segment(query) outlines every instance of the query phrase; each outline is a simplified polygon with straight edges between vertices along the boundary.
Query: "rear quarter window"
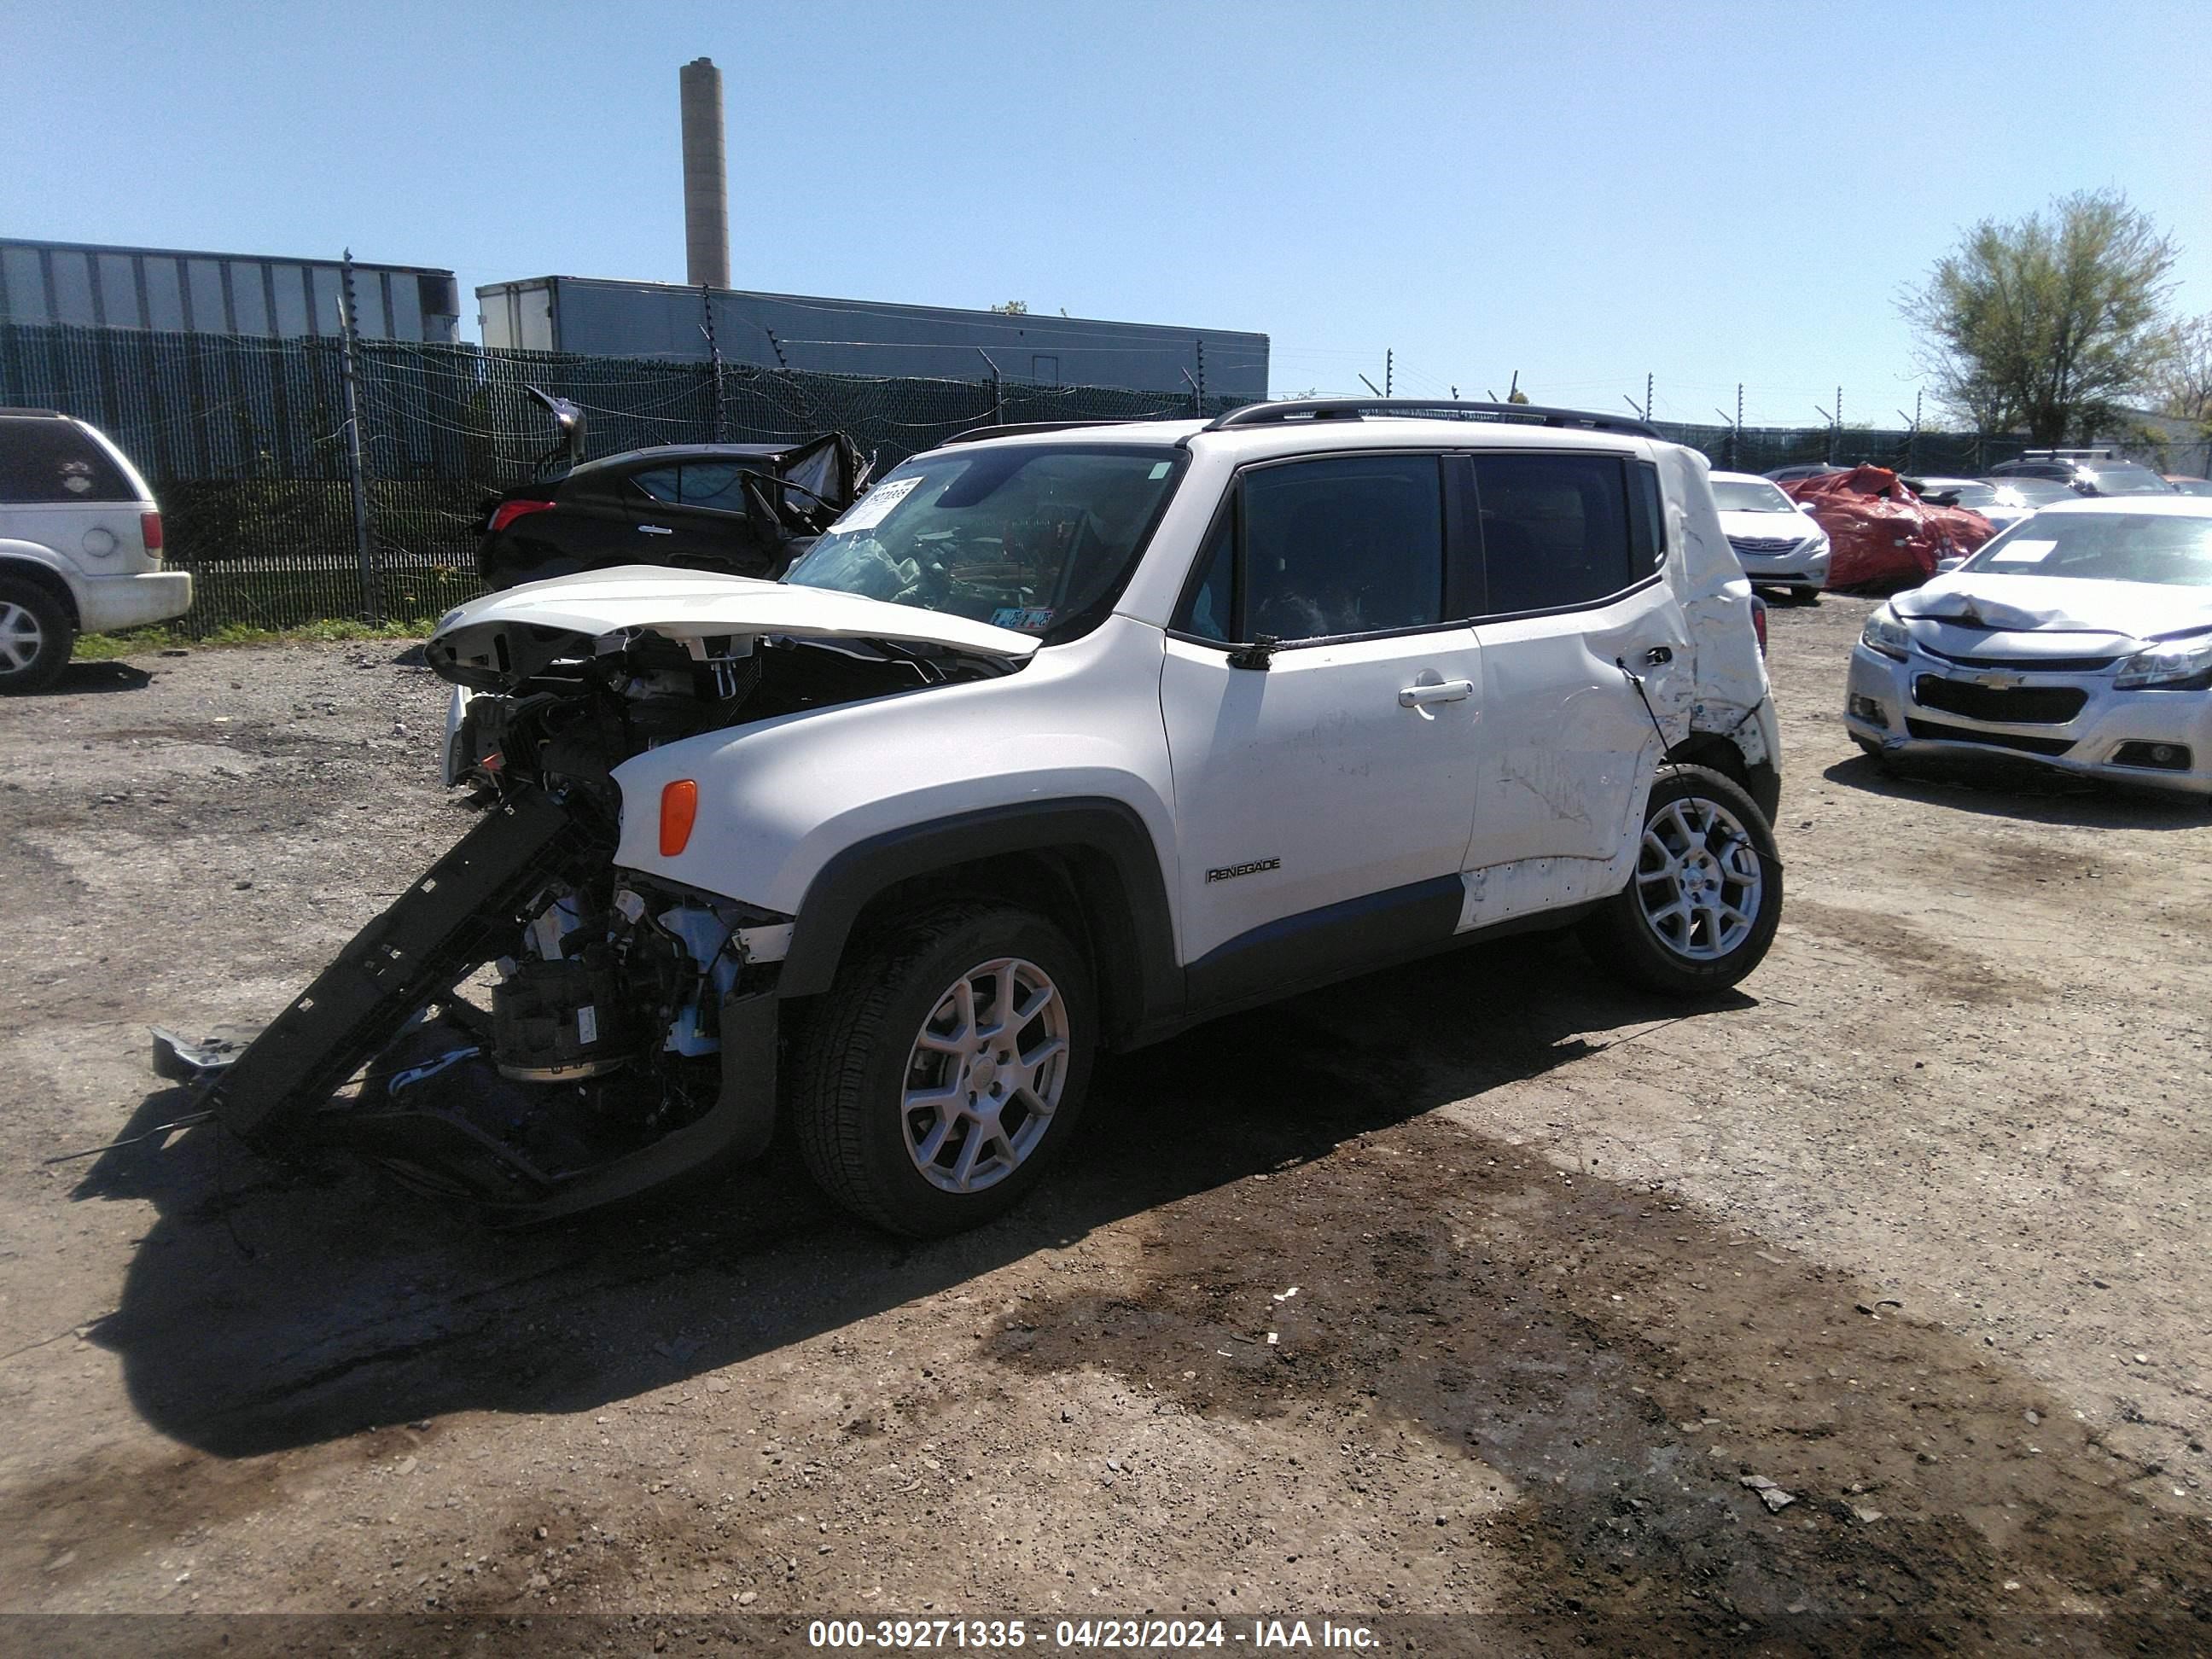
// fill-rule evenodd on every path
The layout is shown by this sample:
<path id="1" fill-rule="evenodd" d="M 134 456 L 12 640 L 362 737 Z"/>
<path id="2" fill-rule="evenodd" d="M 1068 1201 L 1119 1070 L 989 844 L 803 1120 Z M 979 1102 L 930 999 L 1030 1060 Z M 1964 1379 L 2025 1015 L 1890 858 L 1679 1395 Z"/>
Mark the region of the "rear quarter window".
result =
<path id="1" fill-rule="evenodd" d="M 0 502 L 21 503 L 132 501 L 139 499 L 137 488 L 104 449 L 71 421 L 0 416 Z"/>

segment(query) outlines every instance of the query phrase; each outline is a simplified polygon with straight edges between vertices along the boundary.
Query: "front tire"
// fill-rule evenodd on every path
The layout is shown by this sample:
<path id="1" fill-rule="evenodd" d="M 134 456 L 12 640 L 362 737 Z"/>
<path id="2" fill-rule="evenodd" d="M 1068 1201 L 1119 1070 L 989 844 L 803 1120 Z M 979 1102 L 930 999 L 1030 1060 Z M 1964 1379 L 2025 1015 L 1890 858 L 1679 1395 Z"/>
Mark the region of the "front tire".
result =
<path id="1" fill-rule="evenodd" d="M 1706 767 L 1669 766 L 1656 779 L 1647 803 L 1637 867 L 1626 886 L 1583 925 L 1584 942 L 1598 962 L 1638 987 L 1676 996 L 1701 996 L 1732 985 L 1747 976 L 1764 958 L 1778 926 L 1783 900 L 1782 872 L 1771 828 L 1747 793 L 1732 780 Z"/>
<path id="2" fill-rule="evenodd" d="M 1014 1206 L 1066 1145 L 1086 1091 L 1097 1042 L 1096 1005 L 1086 962 L 1059 927 L 1031 912 L 981 901 L 918 910 L 878 930 L 851 950 L 802 1040 L 790 1098 L 795 1129 L 810 1172 L 829 1196 L 861 1218 L 908 1237 L 940 1237 L 981 1224 Z"/>
<path id="3" fill-rule="evenodd" d="M 76 631 L 64 606 L 45 588 L 18 580 L 0 578 L 0 695 L 40 691 L 53 683 L 70 658 Z"/>

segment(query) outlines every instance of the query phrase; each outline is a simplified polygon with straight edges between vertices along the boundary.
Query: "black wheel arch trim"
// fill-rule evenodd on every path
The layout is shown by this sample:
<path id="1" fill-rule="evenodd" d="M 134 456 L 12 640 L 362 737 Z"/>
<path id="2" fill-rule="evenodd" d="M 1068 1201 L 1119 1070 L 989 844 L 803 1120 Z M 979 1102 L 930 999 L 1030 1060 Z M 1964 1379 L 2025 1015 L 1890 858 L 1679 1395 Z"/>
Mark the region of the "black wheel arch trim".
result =
<path id="1" fill-rule="evenodd" d="M 57 569 L 36 559 L 14 555 L 0 555 L 0 577 L 21 580 L 40 588 L 59 604 L 72 629 L 81 629 L 82 623 L 75 593 L 65 578 Z"/>
<path id="2" fill-rule="evenodd" d="M 1103 855 L 1122 888 L 1118 905 L 1104 894 L 1076 893 L 1104 957 L 1109 951 L 1127 960 L 1097 962 L 1101 993 L 1124 967 L 1134 980 L 1109 1037 L 1120 1038 L 1180 1015 L 1184 1005 L 1184 972 L 1176 961 L 1167 880 L 1154 837 L 1135 810 L 1120 799 L 1101 796 L 1003 805 L 908 825 L 856 842 L 835 854 L 812 878 L 798 909 L 793 937 L 777 985 L 781 997 L 817 994 L 829 989 L 857 923 L 870 902 L 902 883 L 998 856 L 1076 851 Z"/>

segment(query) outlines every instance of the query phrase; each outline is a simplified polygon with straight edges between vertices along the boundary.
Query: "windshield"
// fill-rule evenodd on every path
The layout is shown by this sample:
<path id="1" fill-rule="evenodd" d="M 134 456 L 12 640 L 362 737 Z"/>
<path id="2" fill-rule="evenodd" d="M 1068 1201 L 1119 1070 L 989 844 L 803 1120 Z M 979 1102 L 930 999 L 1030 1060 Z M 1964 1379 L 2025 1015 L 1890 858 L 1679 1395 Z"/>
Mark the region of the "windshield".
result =
<path id="1" fill-rule="evenodd" d="M 1765 481 L 1716 481 L 1711 484 L 1717 507 L 1721 511 L 1765 513 L 1795 513 L 1796 504 L 1776 485 Z"/>
<path id="2" fill-rule="evenodd" d="M 1169 447 L 1024 446 L 934 452 L 909 460 L 884 477 L 795 563 L 784 580 L 970 618 L 1034 635 L 1067 630 L 1117 592 L 1179 477 L 1184 453 Z"/>
<path id="3" fill-rule="evenodd" d="M 2097 466 L 2090 479 L 2097 494 L 2106 495 L 2170 495 L 2177 492 L 2161 477 L 2146 468 L 2124 464 L 2106 464 Z"/>
<path id="4" fill-rule="evenodd" d="M 2075 499 L 2078 494 L 2065 483 L 2046 479 L 2021 476 L 1991 481 L 2001 499 L 2008 505 L 2044 506 L 2055 501 Z"/>
<path id="5" fill-rule="evenodd" d="M 1999 486 L 1968 480 L 1934 478 L 1922 479 L 1907 478 L 1904 481 L 1921 500 L 1933 503 L 1948 502 L 1970 510 L 2002 503 Z"/>
<path id="6" fill-rule="evenodd" d="M 2212 586 L 2212 517 L 2110 512 L 2037 514 L 1990 541 L 1962 568 L 1993 574 L 2138 582 L 2187 586 Z"/>

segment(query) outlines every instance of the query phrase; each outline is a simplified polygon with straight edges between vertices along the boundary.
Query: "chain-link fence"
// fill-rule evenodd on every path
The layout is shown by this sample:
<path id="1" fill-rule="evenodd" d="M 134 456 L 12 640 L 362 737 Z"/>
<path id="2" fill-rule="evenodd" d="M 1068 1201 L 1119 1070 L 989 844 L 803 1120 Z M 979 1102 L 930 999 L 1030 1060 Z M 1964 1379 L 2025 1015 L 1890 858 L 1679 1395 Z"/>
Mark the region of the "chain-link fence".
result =
<path id="1" fill-rule="evenodd" d="M 178 627 L 202 635 L 236 623 L 270 628 L 377 613 L 400 619 L 431 617 L 474 592 L 475 528 L 488 495 L 537 476 L 557 445 L 551 420 L 525 388 L 534 386 L 584 407 L 591 454 L 672 442 L 789 441 L 842 428 L 880 471 L 960 431 L 998 422 L 1189 416 L 1202 408 L 1195 396 L 1024 383 L 845 377 L 732 365 L 575 356 L 384 341 L 356 343 L 356 395 L 372 560 L 365 573 L 356 536 L 343 342 L 0 324 L 0 404 L 58 409 L 98 425 L 147 473 L 163 510 L 169 562 L 195 573 L 194 611 Z M 1202 412 L 1220 413 L 1234 400 L 1210 398 Z"/>
<path id="2" fill-rule="evenodd" d="M 1222 412 L 1232 399 L 1024 382 L 849 377 L 731 365 L 489 350 L 473 346 L 362 340 L 355 346 L 361 468 L 371 544 L 366 571 L 356 541 L 343 343 L 0 323 L 0 404 L 58 409 L 98 425 L 149 476 L 164 513 L 169 559 L 195 573 L 195 609 L 179 627 L 202 635 L 236 623 L 270 628 L 375 613 L 402 619 L 431 617 L 473 592 L 474 528 L 488 495 L 535 476 L 556 443 L 550 418 L 525 388 L 537 386 L 583 407 L 592 455 L 669 442 L 787 441 L 841 428 L 882 469 L 979 424 L 1063 419 L 1181 417 Z M 1658 429 L 1729 468 L 1755 472 L 1796 463 L 1872 461 L 1911 472 L 1974 476 L 2021 452 L 2024 439 L 1950 433 L 1671 425 Z"/>

